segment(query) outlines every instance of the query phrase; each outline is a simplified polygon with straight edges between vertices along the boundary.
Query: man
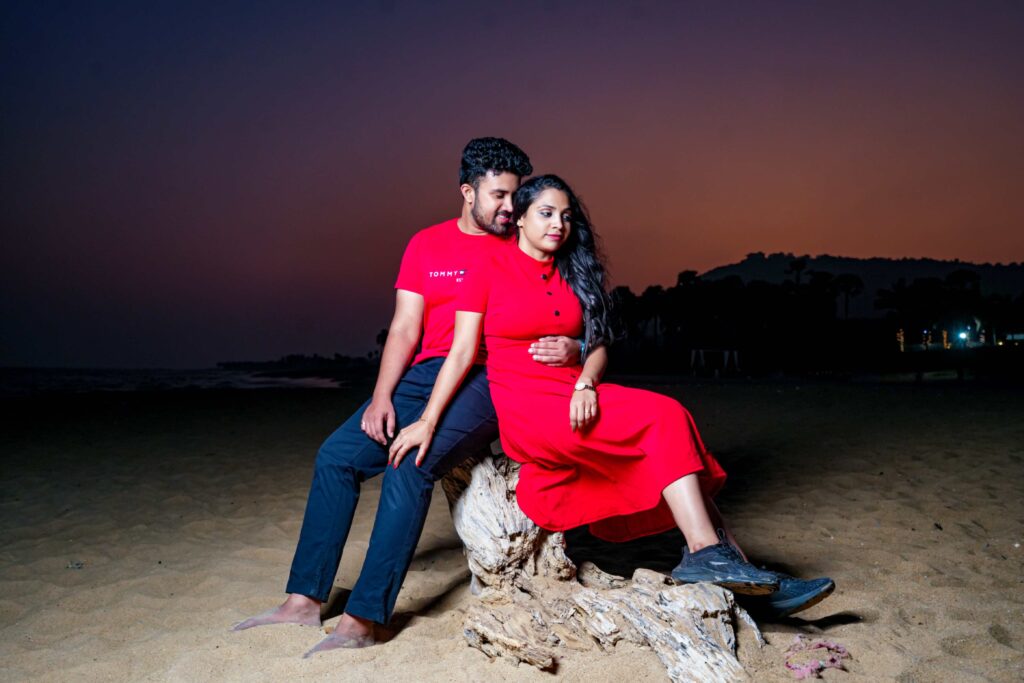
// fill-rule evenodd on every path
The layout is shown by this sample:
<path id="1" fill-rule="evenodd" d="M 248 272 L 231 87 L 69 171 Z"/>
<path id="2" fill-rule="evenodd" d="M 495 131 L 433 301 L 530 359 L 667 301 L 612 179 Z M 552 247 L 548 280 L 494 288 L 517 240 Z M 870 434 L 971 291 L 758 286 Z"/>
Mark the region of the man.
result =
<path id="1" fill-rule="evenodd" d="M 498 247 L 511 226 L 512 195 L 532 167 L 524 151 L 500 137 L 471 139 L 463 151 L 459 180 L 463 203 L 460 217 L 420 231 L 409 241 L 396 284 L 396 304 L 372 398 L 324 442 L 318 453 L 304 519 L 286 590 L 288 597 L 279 607 L 236 624 L 235 631 L 279 622 L 321 626 L 320 606 L 329 596 L 352 521 L 362 480 L 384 472 L 380 501 L 363 568 L 334 632 L 306 654 L 337 648 L 363 647 L 374 644 L 374 625 L 388 623 L 423 527 L 435 481 L 463 460 L 484 450 L 497 436 L 497 423 L 483 366 L 476 365 L 439 424 L 431 449 L 422 463 L 407 459 L 388 467 L 388 442 L 400 427 L 414 422 L 421 415 L 453 338 L 455 297 L 467 264 L 480 251 Z M 544 337 L 530 348 L 535 361 L 551 365 L 575 364 L 579 357 L 579 341 L 564 337 Z"/>

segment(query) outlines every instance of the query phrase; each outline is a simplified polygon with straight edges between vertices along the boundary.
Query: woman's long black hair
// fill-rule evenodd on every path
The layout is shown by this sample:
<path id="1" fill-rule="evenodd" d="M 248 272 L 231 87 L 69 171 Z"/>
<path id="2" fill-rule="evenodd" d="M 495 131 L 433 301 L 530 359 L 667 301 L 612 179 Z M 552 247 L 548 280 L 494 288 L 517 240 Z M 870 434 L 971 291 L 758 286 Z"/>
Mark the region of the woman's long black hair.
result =
<path id="1" fill-rule="evenodd" d="M 593 349 L 602 344 L 610 344 L 613 340 L 611 313 L 611 301 L 605 287 L 606 273 L 596 236 L 584 206 L 566 182 L 556 175 L 548 174 L 534 177 L 523 183 L 513 196 L 513 225 L 521 218 L 542 192 L 549 189 L 560 190 L 567 195 L 569 202 L 571 230 L 567 240 L 555 255 L 555 262 L 561 276 L 569 285 L 580 301 L 584 312 L 584 337 L 587 349 Z"/>

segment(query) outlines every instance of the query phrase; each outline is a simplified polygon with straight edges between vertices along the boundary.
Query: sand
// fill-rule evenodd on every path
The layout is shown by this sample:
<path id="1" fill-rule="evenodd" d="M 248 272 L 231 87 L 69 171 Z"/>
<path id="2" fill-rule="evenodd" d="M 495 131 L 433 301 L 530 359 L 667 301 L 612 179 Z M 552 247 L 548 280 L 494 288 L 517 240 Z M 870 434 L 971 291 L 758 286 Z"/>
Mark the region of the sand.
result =
<path id="1" fill-rule="evenodd" d="M 285 390 L 86 394 L 4 400 L 0 489 L 0 667 L 5 681 L 191 681 L 316 680 L 531 681 L 666 681 L 655 654 L 635 646 L 566 655 L 556 676 L 489 659 L 463 643 L 460 626 L 463 612 L 472 602 L 464 560 L 440 489 L 397 608 L 394 631 L 387 643 L 366 650 L 330 652 L 307 660 L 300 656 L 323 636 L 318 628 L 279 625 L 232 634 L 230 624 L 279 603 L 299 528 L 316 447 L 362 399 L 357 391 Z M 845 671 L 825 671 L 826 681 L 1024 681 L 1024 504 L 1024 391 L 956 382 L 907 385 L 779 382 L 682 383 L 655 387 L 679 398 L 692 410 L 709 445 L 731 474 L 719 505 L 754 561 L 807 576 L 828 574 L 839 586 L 830 599 L 782 623 L 762 623 L 770 645 L 758 651 L 749 634 L 741 634 L 740 660 L 756 681 L 789 681 L 782 654 L 797 633 L 837 640 L 853 653 Z M 615 547 L 575 531 L 570 536 L 570 554 L 622 573 L 641 565 L 667 570 L 677 561 L 681 537 L 674 533 Z M 359 570 L 373 518 L 379 482 L 368 482 L 329 606 L 330 626 Z"/>

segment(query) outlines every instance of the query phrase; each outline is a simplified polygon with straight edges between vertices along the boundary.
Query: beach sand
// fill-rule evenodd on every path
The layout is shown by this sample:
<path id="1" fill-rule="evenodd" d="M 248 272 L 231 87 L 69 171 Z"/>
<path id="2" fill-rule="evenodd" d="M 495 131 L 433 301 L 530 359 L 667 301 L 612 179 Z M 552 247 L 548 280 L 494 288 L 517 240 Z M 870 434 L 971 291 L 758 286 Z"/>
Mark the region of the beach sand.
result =
<path id="1" fill-rule="evenodd" d="M 317 445 L 358 405 L 365 387 L 350 390 L 189 391 L 42 396 L 4 400 L 0 489 L 0 670 L 4 681 L 243 681 L 280 680 L 553 681 L 667 681 L 657 656 L 643 648 L 623 644 L 608 653 L 567 653 L 556 676 L 489 658 L 466 645 L 461 634 L 462 613 L 474 600 L 468 589 L 469 575 L 440 487 L 398 605 L 393 636 L 381 646 L 301 658 L 323 635 L 316 627 L 277 626 L 230 633 L 231 624 L 279 603 L 298 532 Z M 839 585 L 833 597 L 782 623 L 761 623 L 770 644 L 761 650 L 741 631 L 739 657 L 755 681 L 790 681 L 781 655 L 797 633 L 834 640 L 852 652 L 846 671 L 826 670 L 825 681 L 1024 681 L 1024 391 L 966 383 L 898 385 L 782 382 L 695 382 L 651 387 L 682 399 L 731 477 L 718 503 L 753 560 L 805 576 L 830 575 Z M 571 556 L 623 574 L 640 565 L 668 571 L 677 561 L 682 536 L 672 533 L 615 547 L 577 531 L 569 534 Z M 368 482 L 328 608 L 333 625 L 346 591 L 357 577 L 375 511 L 379 480 Z"/>

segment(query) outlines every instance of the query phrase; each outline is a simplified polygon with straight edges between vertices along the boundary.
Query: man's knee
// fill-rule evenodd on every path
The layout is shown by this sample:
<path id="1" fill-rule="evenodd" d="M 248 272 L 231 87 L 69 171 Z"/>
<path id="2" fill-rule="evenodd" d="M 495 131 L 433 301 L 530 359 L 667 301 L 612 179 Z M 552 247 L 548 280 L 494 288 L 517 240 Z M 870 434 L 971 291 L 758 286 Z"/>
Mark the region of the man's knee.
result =
<path id="1" fill-rule="evenodd" d="M 314 463 L 314 471 L 313 478 L 315 487 L 318 480 L 324 485 L 331 481 L 347 481 L 353 484 L 364 479 L 359 474 L 357 469 L 349 459 L 345 458 L 343 452 L 337 452 L 332 449 L 321 446 Z"/>
<path id="2" fill-rule="evenodd" d="M 346 423 L 323 442 L 317 452 L 314 467 L 317 472 L 326 472 L 335 471 L 361 473 L 365 476 L 371 470 L 378 470 L 386 458 L 382 446 L 374 442 L 357 428 L 353 429 L 352 424 Z"/>
<path id="3" fill-rule="evenodd" d="M 324 469 L 336 467 L 346 467 L 351 466 L 351 459 L 346 456 L 346 451 L 336 446 L 328 439 L 322 443 L 318 449 L 315 460 L 315 469 Z"/>

